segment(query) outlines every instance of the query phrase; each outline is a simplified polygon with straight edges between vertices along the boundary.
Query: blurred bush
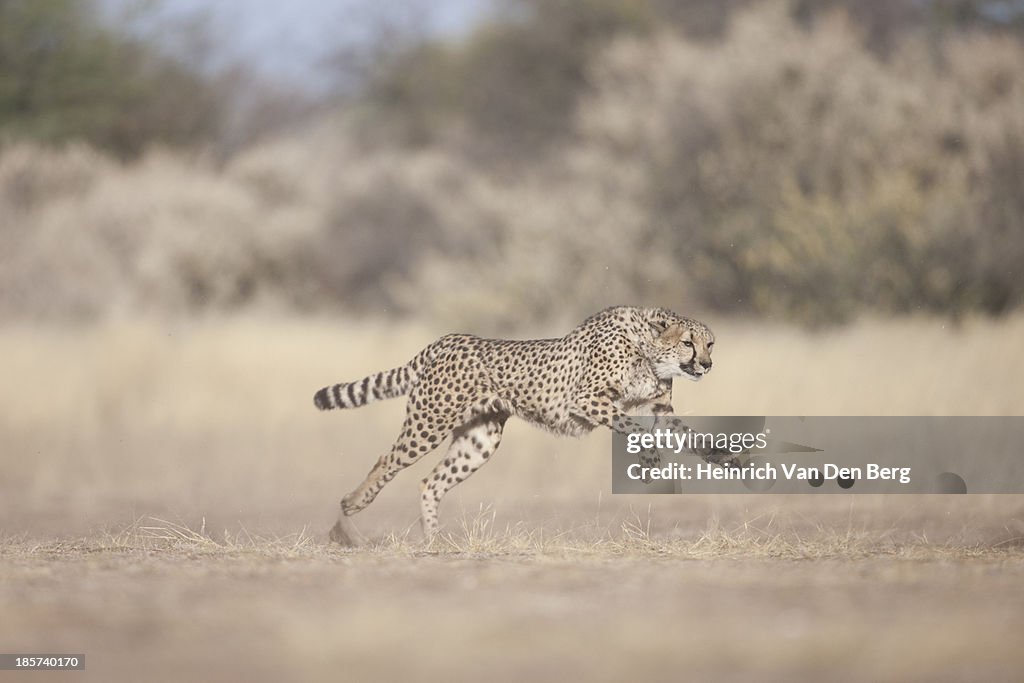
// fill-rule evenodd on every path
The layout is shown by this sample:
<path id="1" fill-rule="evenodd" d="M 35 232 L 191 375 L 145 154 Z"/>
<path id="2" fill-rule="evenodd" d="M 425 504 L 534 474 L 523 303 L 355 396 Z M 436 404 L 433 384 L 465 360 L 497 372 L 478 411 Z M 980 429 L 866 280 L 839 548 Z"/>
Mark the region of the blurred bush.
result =
<path id="1" fill-rule="evenodd" d="M 406 144 L 422 147 L 457 135 L 465 153 L 486 157 L 485 163 L 494 164 L 533 155 L 545 145 L 568 136 L 578 95 L 586 88 L 588 63 L 611 38 L 622 33 L 647 33 L 653 28 L 658 18 L 649 0 L 511 0 L 502 6 L 504 10 L 460 42 L 423 41 L 384 56 L 369 73 L 363 99 L 371 114 L 372 127 Z"/>
<path id="2" fill-rule="evenodd" d="M 259 306 L 416 315 L 488 332 L 552 317 L 577 317 L 606 305 L 627 302 L 768 316 L 814 325 L 840 322 L 862 312 L 1000 313 L 1020 307 L 1024 293 L 1024 48 L 1013 30 L 981 30 L 976 20 L 907 22 L 878 45 L 862 15 L 751 1 L 722 22 L 709 18 L 696 35 L 668 17 L 670 3 L 600 0 L 571 3 L 516 0 L 510 12 L 459 43 L 425 45 L 391 54 L 368 83 L 365 100 L 320 123 L 244 149 L 218 165 L 154 147 L 129 165 L 82 145 L 53 151 L 31 144 L 7 145 L 0 153 L 0 314 L 9 317 L 91 317 L 122 311 L 189 312 Z"/>
<path id="3" fill-rule="evenodd" d="M 1020 211 L 1024 131 L 1024 50 L 1015 38 L 967 33 L 937 44 L 910 36 L 885 60 L 868 51 L 843 14 L 829 15 L 806 30 L 798 27 L 778 5 L 765 5 L 741 14 L 723 42 L 698 47 L 672 36 L 619 42 L 595 69 L 596 94 L 581 110 L 581 128 L 590 147 L 605 147 L 617 163 L 635 163 L 647 177 L 648 220 L 664 224 L 663 238 L 685 270 L 702 285 L 703 298 L 714 307 L 795 317 L 808 322 L 839 320 L 864 307 L 896 312 L 981 310 L 998 313 L 1020 302 L 1024 284 L 1012 264 L 1024 257 L 1024 214 Z"/>
<path id="4" fill-rule="evenodd" d="M 3 0 L 0 4 L 0 140 L 28 138 L 50 143 L 81 139 L 123 158 L 136 157 L 148 144 L 197 144 L 212 138 L 218 129 L 223 105 L 213 86 L 185 65 L 163 54 L 160 50 L 103 24 L 96 4 L 87 0 Z"/>

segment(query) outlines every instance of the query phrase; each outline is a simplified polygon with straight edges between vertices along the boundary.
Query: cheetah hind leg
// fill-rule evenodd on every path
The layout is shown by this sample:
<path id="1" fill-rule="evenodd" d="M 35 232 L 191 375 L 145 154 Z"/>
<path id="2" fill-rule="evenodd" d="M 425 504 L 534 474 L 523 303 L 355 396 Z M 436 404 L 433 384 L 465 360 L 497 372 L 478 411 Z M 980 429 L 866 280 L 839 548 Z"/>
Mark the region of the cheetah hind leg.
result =
<path id="1" fill-rule="evenodd" d="M 500 444 L 503 427 L 509 415 L 502 413 L 479 416 L 456 431 L 445 457 L 421 483 L 421 522 L 425 539 L 429 545 L 436 537 L 439 529 L 438 510 L 441 500 L 449 490 L 469 477 L 487 462 Z"/>
<path id="2" fill-rule="evenodd" d="M 339 519 L 330 532 L 330 539 L 342 545 L 356 545 L 359 535 L 355 531 L 352 522 L 347 518 L 368 506 L 376 497 L 386 484 L 392 480 L 401 470 L 413 464 L 433 449 L 438 442 L 443 441 L 450 429 L 450 422 L 431 416 L 409 414 L 406 418 L 399 436 L 388 454 L 380 457 L 361 484 L 341 500 Z M 415 432 L 414 425 L 429 433 L 426 437 L 418 436 Z"/>

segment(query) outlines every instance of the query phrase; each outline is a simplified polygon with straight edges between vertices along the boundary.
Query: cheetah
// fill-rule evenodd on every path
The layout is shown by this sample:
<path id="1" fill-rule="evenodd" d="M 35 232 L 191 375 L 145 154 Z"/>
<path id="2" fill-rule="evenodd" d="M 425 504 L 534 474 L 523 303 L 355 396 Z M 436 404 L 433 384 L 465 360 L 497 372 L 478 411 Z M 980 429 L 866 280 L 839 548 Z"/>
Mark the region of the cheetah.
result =
<path id="1" fill-rule="evenodd" d="M 339 518 L 331 532 L 331 539 L 344 545 L 353 543 L 346 518 L 366 508 L 393 477 L 452 437 L 446 455 L 421 483 L 421 523 L 425 539 L 432 540 L 439 531 L 438 506 L 447 492 L 473 474 L 493 456 L 500 443 L 504 424 L 512 415 L 559 435 L 580 437 L 601 425 L 624 432 L 628 411 L 656 416 L 672 414 L 672 379 L 677 376 L 699 382 L 712 368 L 713 333 L 705 324 L 663 308 L 612 307 L 591 316 L 562 338 L 522 341 L 486 339 L 466 334 L 447 334 L 425 348 L 405 365 L 351 382 L 327 386 L 314 393 L 314 404 L 321 410 L 359 407 L 374 401 L 408 394 L 406 417 L 399 436 L 388 453 L 379 458 L 363 482 L 341 500 Z"/>

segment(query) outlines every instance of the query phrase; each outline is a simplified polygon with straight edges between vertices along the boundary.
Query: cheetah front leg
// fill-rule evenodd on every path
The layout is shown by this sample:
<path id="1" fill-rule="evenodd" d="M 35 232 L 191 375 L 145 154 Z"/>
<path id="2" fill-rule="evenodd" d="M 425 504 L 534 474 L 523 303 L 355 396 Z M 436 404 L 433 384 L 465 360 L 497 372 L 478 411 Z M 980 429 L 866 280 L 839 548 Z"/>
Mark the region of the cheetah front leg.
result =
<path id="1" fill-rule="evenodd" d="M 574 414 L 576 420 L 595 426 L 600 425 L 627 436 L 631 434 L 648 432 L 650 427 L 629 416 L 613 395 L 617 396 L 618 392 L 609 390 L 608 392 L 599 392 L 582 396 L 577 399 L 577 407 Z M 657 467 L 661 465 L 661 457 L 656 449 L 648 449 L 641 452 L 638 457 L 640 464 L 645 467 Z M 651 403 L 660 402 L 657 396 Z M 670 401 L 671 384 L 669 384 L 669 399 Z M 644 479 L 645 483 L 649 483 L 651 479 Z"/>
<path id="2" fill-rule="evenodd" d="M 429 542 L 435 538 L 439 530 L 438 507 L 443 497 L 449 490 L 466 479 L 487 462 L 496 450 L 501 440 L 503 427 L 509 415 L 503 413 L 480 416 L 456 431 L 446 456 L 421 483 L 421 522 L 425 538 Z"/>
<path id="3" fill-rule="evenodd" d="M 626 435 L 645 432 L 649 429 L 626 414 L 610 396 L 599 393 L 585 398 L 584 405 L 589 407 L 582 409 L 587 418 L 594 423 L 606 426 L 614 431 Z M 692 449 L 692 453 L 710 463 L 722 466 L 738 466 L 741 461 L 736 455 L 727 450 L 714 447 Z M 657 450 L 650 449 L 639 454 L 639 462 L 645 467 L 660 467 L 661 460 Z M 659 423 L 680 432 L 691 430 L 680 417 L 662 417 Z M 644 483 L 650 483 L 645 478 Z"/>
<path id="4" fill-rule="evenodd" d="M 660 379 L 658 383 L 658 393 L 647 401 L 637 405 L 634 409 L 634 414 L 642 416 L 648 415 L 659 416 L 674 415 L 674 410 L 672 403 L 672 393 L 673 385 L 671 379 Z"/>

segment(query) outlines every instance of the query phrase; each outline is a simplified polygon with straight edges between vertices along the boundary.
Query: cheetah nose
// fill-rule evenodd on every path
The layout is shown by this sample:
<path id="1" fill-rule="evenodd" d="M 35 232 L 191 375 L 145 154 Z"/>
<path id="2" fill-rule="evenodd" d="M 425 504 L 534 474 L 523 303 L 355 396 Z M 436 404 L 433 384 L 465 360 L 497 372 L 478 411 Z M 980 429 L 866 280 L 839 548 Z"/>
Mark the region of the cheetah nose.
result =
<path id="1" fill-rule="evenodd" d="M 710 359 L 706 362 L 702 361 L 700 363 L 703 368 L 704 368 L 705 372 L 709 371 L 711 368 L 713 363 Z"/>

